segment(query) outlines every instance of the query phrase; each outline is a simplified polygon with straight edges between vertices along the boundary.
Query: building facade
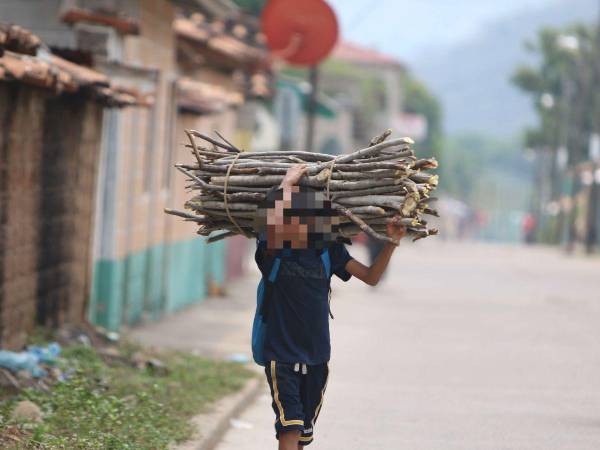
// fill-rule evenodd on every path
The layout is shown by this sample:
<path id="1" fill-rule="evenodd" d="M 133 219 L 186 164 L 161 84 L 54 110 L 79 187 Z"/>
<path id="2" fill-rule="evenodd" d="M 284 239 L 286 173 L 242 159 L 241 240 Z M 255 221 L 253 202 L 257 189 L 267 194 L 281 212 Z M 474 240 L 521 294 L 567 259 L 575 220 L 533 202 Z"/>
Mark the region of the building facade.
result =
<path id="1" fill-rule="evenodd" d="M 242 273 L 239 255 L 245 254 L 246 241 L 239 238 L 207 246 L 203 237 L 195 235 L 195 226 L 163 213 L 165 207 L 181 207 L 187 197 L 184 178 L 172 165 L 193 161 L 185 146 L 185 128 L 211 133 L 216 129 L 242 147 L 251 141 L 252 127 L 247 125 L 245 102 L 268 95 L 269 63 L 255 23 L 246 20 L 226 2 L 180 1 L 101 0 L 31 0 L 26 2 L 10 1 L 0 3 L 1 19 L 26 25 L 43 37 L 45 53 L 111 81 L 93 79 L 99 86 L 91 96 L 102 104 L 90 103 L 81 91 L 68 98 L 80 107 L 61 114 L 59 103 L 43 106 L 54 108 L 52 118 L 40 121 L 40 134 L 30 133 L 25 139 L 35 139 L 45 155 L 76 159 L 84 167 L 68 166 L 73 172 L 50 169 L 35 175 L 37 183 L 49 183 L 37 190 L 68 190 L 70 196 L 63 197 L 78 207 L 64 208 L 64 222 L 86 222 L 85 232 L 67 237 L 79 245 L 77 251 L 59 243 L 62 235 L 48 224 L 39 243 L 30 239 L 37 231 L 20 231 L 19 245 L 53 247 L 54 262 L 14 262 L 3 255 L 5 267 L 13 271 L 28 264 L 57 264 L 63 267 L 61 252 L 78 254 L 68 270 L 88 273 L 77 285 L 81 306 L 73 315 L 115 331 L 146 319 L 154 319 L 202 299 L 210 293 L 223 293 L 226 281 Z M 94 147 L 94 151 L 69 152 L 66 144 L 53 151 L 51 143 L 68 140 Z M 63 117 L 76 124 L 83 137 L 78 140 L 61 129 Z M 143 107 L 105 110 L 101 106 L 126 99 Z M 44 295 L 48 282 L 37 288 L 45 306 L 53 304 L 52 296 Z M 27 213 L 11 213 L 13 223 L 26 223 Z M 85 169 L 92 175 L 75 177 L 79 185 L 73 185 L 69 178 L 72 173 L 82 174 Z M 19 108 L 35 106 L 36 102 L 18 98 Z M 63 272 L 48 273 L 48 280 L 65 279 Z M 43 204 L 30 201 L 26 204 L 31 211 Z M 30 310 L 19 313 L 35 322 Z M 4 114 L 8 104 L 3 101 L 0 108 Z M 110 90 L 111 82 L 120 90 Z M 3 176 L 2 185 L 9 184 Z"/>
<path id="2" fill-rule="evenodd" d="M 22 27 L 0 25 L 0 344 L 3 348 L 18 349 L 25 343 L 26 336 L 36 324 L 55 326 L 68 322 L 81 322 L 84 318 L 92 282 L 91 251 L 90 243 L 93 235 L 93 212 L 104 108 L 108 106 L 123 106 L 139 104 L 141 99 L 116 87 L 109 78 L 100 73 L 67 61 L 40 48 L 42 40 Z"/>

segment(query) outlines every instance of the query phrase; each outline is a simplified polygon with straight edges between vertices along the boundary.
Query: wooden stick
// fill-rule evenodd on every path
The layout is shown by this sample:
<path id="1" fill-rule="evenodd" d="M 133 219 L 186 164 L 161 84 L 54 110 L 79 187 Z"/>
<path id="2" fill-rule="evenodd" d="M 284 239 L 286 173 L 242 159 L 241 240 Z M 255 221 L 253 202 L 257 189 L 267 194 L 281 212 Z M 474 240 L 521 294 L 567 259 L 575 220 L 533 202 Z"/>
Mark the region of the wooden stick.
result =
<path id="1" fill-rule="evenodd" d="M 219 142 L 195 130 L 189 130 L 189 132 L 195 136 L 200 138 L 214 145 L 214 146 L 222 148 L 232 152 L 239 153 L 239 150 L 238 150 L 230 145 Z"/>
<path id="2" fill-rule="evenodd" d="M 359 206 L 357 207 L 349 208 L 350 211 L 354 214 L 362 214 L 377 215 L 381 215 L 385 214 L 385 210 L 382 208 L 374 206 Z"/>
<path id="3" fill-rule="evenodd" d="M 347 197 L 336 200 L 337 203 L 346 206 L 363 206 L 368 205 L 392 208 L 398 210 L 402 208 L 404 197 L 380 195 L 365 195 L 367 196 L 353 197 Z"/>
<path id="4" fill-rule="evenodd" d="M 229 237 L 237 235 L 238 233 L 230 231 L 214 236 L 212 236 L 207 239 L 207 243 L 213 243 Z"/>
<path id="5" fill-rule="evenodd" d="M 265 199 L 265 194 L 275 186 L 279 185 L 288 169 L 299 163 L 307 164 L 307 174 L 298 184 L 320 190 L 327 190 L 333 200 L 333 206 L 340 215 L 340 227 L 346 237 L 361 231 L 387 242 L 386 229 L 388 222 L 396 216 L 401 216 L 401 223 L 409 228 L 409 235 L 420 238 L 436 233 L 435 229 L 428 229 L 424 215 L 437 215 L 437 211 L 429 207 L 431 191 L 437 187 L 438 177 L 425 171 L 437 167 L 436 159 L 417 159 L 410 147 L 411 139 L 386 140 L 390 134 L 389 130 L 372 139 L 369 146 L 347 155 L 334 156 L 302 151 L 243 152 L 216 131 L 219 141 L 190 129 L 186 133 L 197 164 L 180 164 L 175 167 L 187 176 L 189 190 L 200 191 L 184 204 L 189 213 L 166 208 L 165 212 L 199 224 L 198 234 L 209 235 L 220 229 L 226 233 L 208 237 L 216 240 L 240 233 L 251 237 L 256 235 L 258 205 Z M 203 141 L 201 146 L 197 138 Z"/>
<path id="6" fill-rule="evenodd" d="M 354 159 L 361 158 L 377 153 L 384 149 L 395 146 L 399 146 L 405 144 L 412 144 L 414 143 L 411 139 L 407 138 L 401 138 L 395 139 L 389 141 L 385 141 L 375 145 L 357 151 L 350 154 L 336 157 L 336 163 L 347 163 L 353 161 Z"/>
<path id="7" fill-rule="evenodd" d="M 201 169 L 202 166 L 202 160 L 200 157 L 197 146 L 196 145 L 192 135 L 188 130 L 184 130 L 191 144 L 193 151 L 194 154 L 197 160 L 198 164 Z"/>
<path id="8" fill-rule="evenodd" d="M 346 197 L 353 197 L 371 195 L 391 193 L 406 193 L 406 188 L 402 185 L 393 185 L 391 186 L 384 186 L 367 189 L 360 190 L 336 191 L 332 197 L 333 201 L 334 200 Z"/>
<path id="9" fill-rule="evenodd" d="M 366 223 L 362 219 L 355 215 L 349 210 L 341 205 L 337 204 L 332 204 L 332 208 L 333 207 L 342 214 L 351 219 L 354 223 L 360 227 L 360 229 L 369 235 L 377 239 L 386 241 L 397 245 L 398 241 L 393 239 L 388 236 L 380 234 L 375 231 Z"/>

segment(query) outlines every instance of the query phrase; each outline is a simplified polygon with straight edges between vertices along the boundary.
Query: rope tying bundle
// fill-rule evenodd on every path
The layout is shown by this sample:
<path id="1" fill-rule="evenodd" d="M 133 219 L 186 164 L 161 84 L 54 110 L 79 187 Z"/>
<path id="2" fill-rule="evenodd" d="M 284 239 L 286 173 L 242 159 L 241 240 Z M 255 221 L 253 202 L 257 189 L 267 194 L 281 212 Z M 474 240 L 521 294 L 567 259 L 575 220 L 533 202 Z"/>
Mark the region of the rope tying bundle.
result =
<path id="1" fill-rule="evenodd" d="M 331 200 L 330 193 L 330 182 L 334 168 L 334 166 L 336 161 L 334 158 L 331 162 L 329 169 L 329 172 L 326 183 L 326 187 L 327 199 L 330 200 Z"/>
<path id="2" fill-rule="evenodd" d="M 240 226 L 233 216 L 231 214 L 228 203 L 227 193 L 228 183 L 231 171 L 234 165 L 241 154 L 242 153 L 237 153 L 232 162 L 228 167 L 225 178 L 224 183 L 224 205 L 226 213 L 230 221 L 233 223 L 240 233 L 246 237 L 250 237 Z"/>

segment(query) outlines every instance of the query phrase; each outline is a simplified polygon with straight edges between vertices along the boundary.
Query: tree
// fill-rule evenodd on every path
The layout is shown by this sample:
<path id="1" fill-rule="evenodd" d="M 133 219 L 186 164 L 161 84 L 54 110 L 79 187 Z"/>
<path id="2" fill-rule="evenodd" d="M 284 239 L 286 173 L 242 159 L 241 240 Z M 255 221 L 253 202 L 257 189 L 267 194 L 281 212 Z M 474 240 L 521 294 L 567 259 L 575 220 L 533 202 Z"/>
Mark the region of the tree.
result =
<path id="1" fill-rule="evenodd" d="M 428 130 L 427 135 L 424 141 L 416 146 L 417 151 L 423 149 L 423 154 L 427 154 L 436 157 L 439 161 L 442 157 L 443 134 L 442 125 L 442 110 L 438 100 L 427 88 L 424 84 L 408 72 L 404 72 L 402 79 L 403 107 L 405 112 L 423 115 L 427 119 L 428 125 Z"/>
<path id="2" fill-rule="evenodd" d="M 595 31 L 593 27 L 582 25 L 575 25 L 564 29 L 546 28 L 539 31 L 536 41 L 527 43 L 526 47 L 539 58 L 538 66 L 521 66 L 515 72 L 512 78 L 514 84 L 532 97 L 539 120 L 538 128 L 526 130 L 526 143 L 527 147 L 556 149 L 564 145 L 569 151 L 569 160 L 573 165 L 587 158 L 587 137 L 592 129 L 595 105 L 599 99 L 599 95 L 594 86 L 594 66 L 597 62 L 597 51 L 595 43 Z"/>
<path id="3" fill-rule="evenodd" d="M 574 196 L 578 183 L 576 173 L 573 169 L 588 159 L 589 136 L 598 130 L 598 113 L 600 109 L 600 93 L 597 88 L 600 84 L 600 64 L 598 40 L 599 36 L 596 26 L 577 24 L 563 29 L 547 28 L 540 30 L 535 42 L 526 43 L 527 47 L 538 57 L 539 64 L 519 67 L 512 78 L 513 83 L 533 98 L 539 121 L 538 127 L 526 131 L 525 138 L 526 145 L 550 157 L 550 170 L 543 169 L 537 177 L 539 181 L 536 197 L 540 202 L 534 206 L 534 212 L 543 211 L 546 202 L 552 200 L 557 204 L 563 194 Z M 574 242 L 574 229 L 575 213 L 563 209 L 555 221 L 551 220 L 548 226 L 555 229 L 551 240 L 559 243 L 566 229 L 568 246 Z M 591 214 L 588 229 L 595 231 L 597 218 L 590 207 Z M 550 198 L 542 198 L 543 185 L 550 186 Z M 568 192 L 564 192 L 565 180 L 569 180 Z M 596 205 L 596 199 L 590 198 L 590 206 Z M 543 212 L 540 217 L 546 221 Z"/>

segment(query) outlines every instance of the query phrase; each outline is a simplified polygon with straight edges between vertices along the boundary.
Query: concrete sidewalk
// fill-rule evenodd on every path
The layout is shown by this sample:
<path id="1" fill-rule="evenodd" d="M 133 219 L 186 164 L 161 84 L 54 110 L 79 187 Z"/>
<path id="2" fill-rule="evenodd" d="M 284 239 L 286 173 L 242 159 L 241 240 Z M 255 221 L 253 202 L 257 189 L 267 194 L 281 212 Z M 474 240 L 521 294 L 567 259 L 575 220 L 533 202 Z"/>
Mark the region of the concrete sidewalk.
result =
<path id="1" fill-rule="evenodd" d="M 249 265 L 247 275 L 227 285 L 227 297 L 209 297 L 200 303 L 187 307 L 156 322 L 147 323 L 124 331 L 124 335 L 147 346 L 188 351 L 195 355 L 228 361 L 233 356 L 245 356 L 251 369 L 258 369 L 251 356 L 251 337 L 252 321 L 256 304 L 256 288 L 261 275 L 253 261 Z M 190 420 L 197 431 L 188 442 L 170 448 L 177 450 L 212 450 L 229 427 L 231 418 L 243 412 L 253 401 L 257 395 L 266 389 L 266 384 L 261 377 L 248 380 L 243 389 L 216 402 Z"/>
<path id="2" fill-rule="evenodd" d="M 145 345 L 188 351 L 197 355 L 220 359 L 226 359 L 235 354 L 242 354 L 251 360 L 251 346 L 250 348 L 252 321 L 256 304 L 256 288 L 261 275 L 253 262 L 249 265 L 247 275 L 227 285 L 228 296 L 224 297 L 210 297 L 199 303 L 188 307 L 169 315 L 158 321 L 145 324 L 126 330 L 123 334 Z"/>

